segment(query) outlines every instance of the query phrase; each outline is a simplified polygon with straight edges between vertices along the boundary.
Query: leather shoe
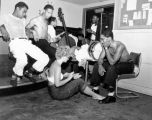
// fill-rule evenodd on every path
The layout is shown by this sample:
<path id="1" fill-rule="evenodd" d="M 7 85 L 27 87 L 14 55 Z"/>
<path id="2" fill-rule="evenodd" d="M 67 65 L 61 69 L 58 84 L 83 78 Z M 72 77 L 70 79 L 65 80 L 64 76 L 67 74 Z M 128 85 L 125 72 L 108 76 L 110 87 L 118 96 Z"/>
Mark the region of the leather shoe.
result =
<path id="1" fill-rule="evenodd" d="M 98 103 L 103 104 L 113 103 L 116 102 L 116 97 L 112 96 L 108 96 L 102 100 L 99 100 Z"/>
<path id="2" fill-rule="evenodd" d="M 28 72 L 27 70 L 24 74 L 24 76 L 34 83 L 37 83 L 35 82 L 38 80 L 34 79 L 34 75 L 33 74 Z"/>

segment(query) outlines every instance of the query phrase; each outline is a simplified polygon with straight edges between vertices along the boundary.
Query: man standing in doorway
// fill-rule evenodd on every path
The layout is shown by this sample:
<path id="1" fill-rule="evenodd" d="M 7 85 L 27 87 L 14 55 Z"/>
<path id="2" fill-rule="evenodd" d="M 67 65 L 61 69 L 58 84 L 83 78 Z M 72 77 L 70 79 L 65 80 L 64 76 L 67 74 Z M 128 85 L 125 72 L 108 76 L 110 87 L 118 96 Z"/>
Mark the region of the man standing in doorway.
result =
<path id="1" fill-rule="evenodd" d="M 101 28 L 98 16 L 94 15 L 93 15 L 92 19 L 92 23 L 90 28 L 86 30 L 88 31 L 87 32 L 91 34 L 91 38 L 90 36 L 91 41 L 95 41 L 95 40 L 99 41 L 100 39 L 100 28 Z"/>

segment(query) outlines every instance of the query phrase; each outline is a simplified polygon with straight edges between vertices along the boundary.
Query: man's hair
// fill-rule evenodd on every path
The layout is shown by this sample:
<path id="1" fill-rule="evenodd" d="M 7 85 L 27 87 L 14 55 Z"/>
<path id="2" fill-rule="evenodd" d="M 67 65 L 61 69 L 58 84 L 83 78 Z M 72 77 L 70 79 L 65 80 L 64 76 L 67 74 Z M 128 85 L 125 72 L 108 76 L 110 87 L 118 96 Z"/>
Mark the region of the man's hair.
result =
<path id="1" fill-rule="evenodd" d="M 110 30 L 106 30 L 104 31 L 103 31 L 102 35 L 104 35 L 106 37 L 111 37 L 113 40 L 113 32 Z"/>
<path id="2" fill-rule="evenodd" d="M 26 7 L 28 10 L 28 5 L 26 3 L 22 2 L 18 2 L 15 6 L 15 10 L 17 7 L 22 8 Z"/>
<path id="3" fill-rule="evenodd" d="M 48 4 L 44 6 L 44 10 L 50 9 L 54 10 L 54 7 L 52 5 Z"/>
<path id="4" fill-rule="evenodd" d="M 78 28 L 77 31 L 78 31 L 76 35 L 77 37 L 81 37 L 79 36 L 84 37 L 83 30 L 82 28 Z"/>

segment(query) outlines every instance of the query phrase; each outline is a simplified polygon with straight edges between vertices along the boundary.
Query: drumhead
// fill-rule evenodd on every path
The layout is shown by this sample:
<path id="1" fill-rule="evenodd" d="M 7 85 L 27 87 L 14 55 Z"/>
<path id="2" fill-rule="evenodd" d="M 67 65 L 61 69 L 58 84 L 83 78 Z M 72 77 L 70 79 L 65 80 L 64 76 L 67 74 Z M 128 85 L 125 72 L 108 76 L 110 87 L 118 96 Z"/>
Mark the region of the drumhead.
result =
<path id="1" fill-rule="evenodd" d="M 99 41 L 93 41 L 90 45 L 88 49 L 88 52 L 89 54 L 95 61 L 98 60 L 99 57 L 101 52 L 103 51 L 101 50 L 103 50 L 101 45 Z"/>

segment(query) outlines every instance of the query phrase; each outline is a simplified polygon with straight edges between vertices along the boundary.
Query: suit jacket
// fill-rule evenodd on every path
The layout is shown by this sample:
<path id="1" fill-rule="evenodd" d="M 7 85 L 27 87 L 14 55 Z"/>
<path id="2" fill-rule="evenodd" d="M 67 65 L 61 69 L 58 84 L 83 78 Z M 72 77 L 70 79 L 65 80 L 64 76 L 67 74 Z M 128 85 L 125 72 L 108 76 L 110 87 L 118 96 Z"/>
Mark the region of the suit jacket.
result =
<path id="1" fill-rule="evenodd" d="M 95 41 L 100 41 L 100 37 L 101 25 L 99 21 L 97 25 L 96 36 Z M 91 36 L 91 32 L 90 34 L 88 33 L 87 33 L 87 38 L 91 39 L 90 38 Z M 90 29 L 92 25 L 92 23 L 89 28 Z"/>

